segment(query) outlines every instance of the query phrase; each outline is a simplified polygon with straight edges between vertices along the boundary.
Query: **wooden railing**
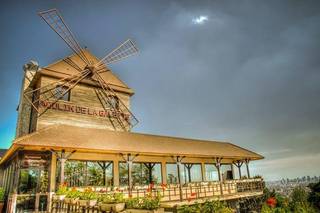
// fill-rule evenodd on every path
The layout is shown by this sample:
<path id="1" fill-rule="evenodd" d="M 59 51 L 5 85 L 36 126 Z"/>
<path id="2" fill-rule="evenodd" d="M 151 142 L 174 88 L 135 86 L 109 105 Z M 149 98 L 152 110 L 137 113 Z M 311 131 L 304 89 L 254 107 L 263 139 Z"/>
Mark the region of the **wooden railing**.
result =
<path id="1" fill-rule="evenodd" d="M 262 192 L 264 187 L 264 183 L 262 179 L 258 178 L 259 179 L 247 179 L 226 181 L 221 183 L 217 181 L 215 182 L 205 182 L 191 183 L 183 185 L 181 189 L 182 193 L 182 199 L 187 200 L 216 197 L 223 198 L 223 196 L 237 195 L 240 194 L 246 196 L 254 192 Z M 36 194 L 13 194 L 8 198 L 7 212 L 11 213 L 20 212 L 95 212 L 99 212 L 99 209 L 97 205 L 92 207 L 86 206 L 81 206 L 79 202 L 73 203 L 67 203 L 63 200 L 53 199 L 53 193 L 38 193 Z M 122 192 L 126 198 L 131 197 L 143 197 L 150 193 L 154 195 L 160 193 L 162 202 L 180 201 L 180 190 L 179 185 L 173 184 L 165 186 L 154 186 L 150 192 L 150 187 L 146 186 L 140 187 L 136 187 L 130 192 L 124 188 L 116 189 Z"/>

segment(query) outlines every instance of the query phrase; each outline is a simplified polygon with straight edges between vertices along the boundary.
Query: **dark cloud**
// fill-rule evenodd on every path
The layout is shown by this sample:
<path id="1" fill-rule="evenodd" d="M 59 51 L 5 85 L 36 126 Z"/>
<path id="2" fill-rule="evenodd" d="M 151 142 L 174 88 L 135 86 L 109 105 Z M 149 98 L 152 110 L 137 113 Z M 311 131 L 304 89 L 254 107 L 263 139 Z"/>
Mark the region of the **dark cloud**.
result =
<path id="1" fill-rule="evenodd" d="M 133 110 L 141 121 L 136 131 L 198 138 L 227 140 L 264 154 L 267 160 L 255 163 L 256 173 L 262 173 L 271 178 L 304 174 L 320 174 L 320 169 L 316 170 L 320 149 L 320 70 L 320 26 L 320 1 L 253 1 L 240 1 L 234 1 L 84 1 L 80 4 L 74 1 L 54 3 L 41 1 L 25 6 L 16 2 L 8 4 L 1 8 L 1 27 L 6 30 L 2 34 L 1 45 L 5 51 L 1 51 L 1 68 L 4 74 L 1 80 L 1 95 L 9 101 L 2 105 L 2 116 L 11 118 L 14 114 L 14 108 L 18 100 L 19 85 L 21 80 L 21 66 L 32 58 L 38 59 L 42 66 L 70 53 L 65 46 L 35 14 L 39 10 L 56 7 L 62 11 L 65 19 L 81 42 L 100 58 L 128 36 L 137 41 L 141 51 L 138 56 L 116 64 L 111 67 L 116 73 L 136 91 L 132 104 Z M 309 165 L 304 171 L 295 169 L 295 163 L 301 163 L 301 158 L 308 155 Z M 202 15 L 209 18 L 203 25 L 194 25 L 191 20 Z M 283 163 L 277 171 L 270 174 L 270 164 Z"/>

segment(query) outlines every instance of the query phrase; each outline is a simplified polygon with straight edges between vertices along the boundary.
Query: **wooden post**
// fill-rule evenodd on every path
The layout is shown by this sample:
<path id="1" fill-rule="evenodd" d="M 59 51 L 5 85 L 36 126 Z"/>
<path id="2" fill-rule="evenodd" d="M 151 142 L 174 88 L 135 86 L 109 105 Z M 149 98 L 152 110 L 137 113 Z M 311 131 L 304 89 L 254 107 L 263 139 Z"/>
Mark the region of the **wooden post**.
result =
<path id="1" fill-rule="evenodd" d="M 162 161 L 161 164 L 161 172 L 162 180 L 162 184 L 167 184 L 167 176 L 166 165 L 166 161 Z"/>
<path id="2" fill-rule="evenodd" d="M 188 174 L 188 182 L 189 182 L 193 181 L 191 179 L 191 169 L 193 165 L 194 164 L 188 163 L 190 164 L 185 164 L 183 165 L 187 168 Z"/>
<path id="3" fill-rule="evenodd" d="M 206 176 L 205 163 L 202 162 L 201 165 L 202 179 L 202 181 L 206 181 Z"/>
<path id="4" fill-rule="evenodd" d="M 183 195 L 182 186 L 181 180 L 180 169 L 181 163 L 184 157 L 183 155 L 183 157 L 179 156 L 175 157 L 177 158 L 173 158 L 175 161 L 177 166 L 178 180 L 179 189 L 180 201 L 184 200 L 183 199 Z"/>
<path id="5" fill-rule="evenodd" d="M 50 177 L 49 181 L 50 185 L 49 184 L 50 189 L 49 187 L 49 192 L 53 192 L 55 191 L 56 179 L 56 163 L 57 159 L 55 154 L 52 154 L 51 157 L 50 173 Z"/>
<path id="6" fill-rule="evenodd" d="M 76 150 L 74 150 L 67 155 L 66 154 L 64 149 L 59 153 L 56 151 L 52 149 L 50 150 L 52 154 L 55 154 L 57 158 L 60 162 L 60 184 L 64 184 L 64 172 L 65 162 L 70 158 L 72 154 L 76 152 Z"/>
<path id="7" fill-rule="evenodd" d="M 180 201 L 184 200 L 183 199 L 182 188 L 181 179 L 180 172 L 180 168 L 181 162 L 178 161 L 178 156 L 177 158 L 177 163 L 176 161 L 177 167 L 178 179 L 179 189 Z"/>
<path id="8" fill-rule="evenodd" d="M 64 171 L 66 159 L 62 158 L 61 160 L 60 158 L 60 184 L 63 185 L 64 183 Z"/>
<path id="9" fill-rule="evenodd" d="M 241 166 L 243 165 L 243 161 L 241 160 L 237 160 L 233 162 L 234 165 L 238 167 L 239 177 L 240 180 L 242 176 L 241 173 Z"/>
<path id="10" fill-rule="evenodd" d="M 132 163 L 134 163 L 130 160 L 127 161 L 128 169 L 128 183 L 129 193 L 131 196 L 132 188 Z"/>
<path id="11" fill-rule="evenodd" d="M 135 156 L 132 156 L 130 153 L 125 155 L 121 153 L 120 153 L 122 157 L 126 162 L 128 167 L 128 187 L 129 195 L 131 195 L 132 191 L 132 168 L 133 160 L 140 154 L 136 154 Z"/>
<path id="12" fill-rule="evenodd" d="M 247 177 L 250 178 L 250 177 L 249 165 L 250 159 L 245 159 L 245 161 L 247 172 Z"/>
<path id="13" fill-rule="evenodd" d="M 223 186 L 222 182 L 221 169 L 221 163 L 222 159 L 221 157 L 219 158 L 215 158 L 215 160 L 214 164 L 216 167 L 218 172 L 218 176 L 220 185 L 220 194 L 223 195 Z"/>
<path id="14" fill-rule="evenodd" d="M 113 163 L 113 183 L 114 187 L 119 187 L 120 183 L 119 185 L 119 162 L 118 160 L 114 160 Z"/>

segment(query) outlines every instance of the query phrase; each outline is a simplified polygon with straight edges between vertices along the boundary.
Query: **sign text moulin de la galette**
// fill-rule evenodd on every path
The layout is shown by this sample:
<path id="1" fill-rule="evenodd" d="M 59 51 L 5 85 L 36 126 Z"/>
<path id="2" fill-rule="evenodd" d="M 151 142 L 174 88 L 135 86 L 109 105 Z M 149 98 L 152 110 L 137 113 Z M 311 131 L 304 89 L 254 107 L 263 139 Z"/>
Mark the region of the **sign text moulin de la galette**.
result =
<path id="1" fill-rule="evenodd" d="M 107 109 L 107 110 L 92 108 L 81 106 L 71 104 L 63 102 L 58 102 L 54 103 L 49 101 L 40 101 L 40 107 L 48 107 L 48 109 L 56 110 L 61 111 L 79 114 L 81 114 L 98 117 L 116 117 L 116 113 L 120 113 L 119 111 L 115 111 L 111 109 Z M 129 119 L 130 115 L 126 114 L 124 114 L 125 119 Z"/>

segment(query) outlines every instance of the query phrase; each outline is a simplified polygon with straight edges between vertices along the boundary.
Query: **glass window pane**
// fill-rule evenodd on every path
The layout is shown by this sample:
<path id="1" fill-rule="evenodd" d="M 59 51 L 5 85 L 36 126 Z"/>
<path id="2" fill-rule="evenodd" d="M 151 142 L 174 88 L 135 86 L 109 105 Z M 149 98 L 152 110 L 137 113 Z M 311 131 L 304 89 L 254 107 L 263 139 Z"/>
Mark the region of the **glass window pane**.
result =
<path id="1" fill-rule="evenodd" d="M 217 168 L 212 164 L 205 164 L 205 172 L 206 176 L 205 180 L 208 181 L 218 181 L 219 179 Z"/>
<path id="2" fill-rule="evenodd" d="M 36 193 L 36 190 L 39 173 L 37 169 L 21 169 L 20 172 L 19 190 L 19 193 Z"/>
<path id="3" fill-rule="evenodd" d="M 232 165 L 230 164 L 222 164 L 221 167 L 221 171 L 222 179 L 225 180 L 229 180 L 233 179 L 232 169 Z"/>
<path id="4" fill-rule="evenodd" d="M 167 176 L 167 183 L 170 184 L 176 184 L 178 183 L 177 166 L 176 164 L 172 164 L 168 163 L 166 164 Z"/>
<path id="5" fill-rule="evenodd" d="M 120 186 L 128 186 L 128 167 L 127 163 L 123 162 L 119 162 L 119 180 Z"/>
<path id="6" fill-rule="evenodd" d="M 108 162 L 101 161 L 78 161 L 68 160 L 65 164 L 65 181 L 68 186 L 80 187 L 85 186 L 111 186 L 113 183 L 113 167 L 112 163 Z"/>

